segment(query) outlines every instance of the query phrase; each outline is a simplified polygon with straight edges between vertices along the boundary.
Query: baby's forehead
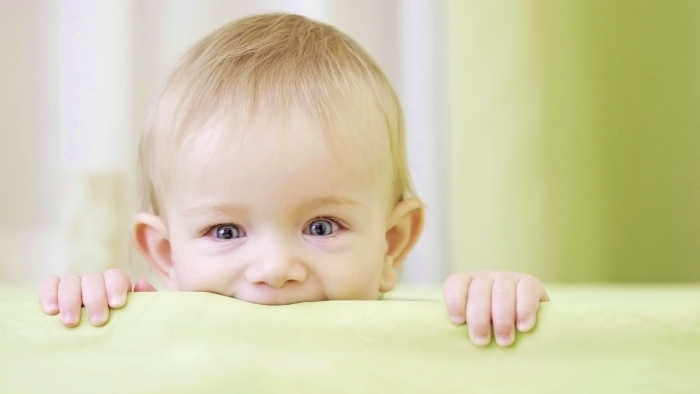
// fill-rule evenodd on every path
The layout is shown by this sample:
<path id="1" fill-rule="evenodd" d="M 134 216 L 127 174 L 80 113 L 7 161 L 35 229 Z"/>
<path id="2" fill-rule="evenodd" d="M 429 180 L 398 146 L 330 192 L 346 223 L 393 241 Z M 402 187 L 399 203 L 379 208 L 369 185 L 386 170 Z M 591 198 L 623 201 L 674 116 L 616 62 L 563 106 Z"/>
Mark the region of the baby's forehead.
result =
<path id="1" fill-rule="evenodd" d="M 283 116 L 276 110 L 260 111 L 252 116 L 228 116 L 224 114 L 210 118 L 200 130 L 194 132 L 179 144 L 181 158 L 189 160 L 195 158 L 213 163 L 245 157 L 252 160 L 259 155 L 264 159 L 269 160 L 288 155 L 306 157 L 311 161 L 336 160 L 355 167 L 391 167 L 391 152 L 389 132 L 385 123 L 380 116 L 369 114 L 353 114 L 348 111 L 340 111 L 332 117 L 322 118 L 299 109 L 293 109 Z"/>
<path id="2" fill-rule="evenodd" d="M 368 204 L 390 205 L 392 169 L 388 141 L 383 149 L 376 140 L 372 145 L 362 141 L 361 135 L 372 132 L 365 129 L 358 131 L 356 139 L 347 139 L 339 130 L 337 135 L 326 135 L 334 131 L 325 130 L 319 125 L 302 117 L 294 116 L 281 123 L 278 119 L 260 117 L 236 129 L 222 128 L 220 122 L 212 122 L 209 128 L 201 132 L 182 145 L 181 153 L 174 160 L 170 181 L 165 197 L 176 210 L 199 205 L 202 200 L 235 202 L 241 206 L 284 207 L 295 210 L 293 201 L 305 202 L 330 196 L 353 201 L 376 201 Z"/>
<path id="3" fill-rule="evenodd" d="M 358 187 L 381 187 L 390 191 L 393 170 L 388 133 L 385 125 L 368 117 L 340 115 L 332 124 L 325 123 L 301 111 L 297 111 L 284 118 L 264 111 L 254 118 L 232 121 L 227 117 L 212 118 L 206 126 L 183 141 L 173 159 L 171 180 L 186 188 L 182 183 L 200 182 L 200 187 L 211 187 L 207 182 L 218 182 L 210 175 L 215 174 L 235 176 L 235 184 L 239 187 L 260 182 L 283 182 L 288 179 L 297 179 L 301 182 L 311 183 L 322 182 L 332 185 L 343 185 L 346 177 L 356 179 Z"/>

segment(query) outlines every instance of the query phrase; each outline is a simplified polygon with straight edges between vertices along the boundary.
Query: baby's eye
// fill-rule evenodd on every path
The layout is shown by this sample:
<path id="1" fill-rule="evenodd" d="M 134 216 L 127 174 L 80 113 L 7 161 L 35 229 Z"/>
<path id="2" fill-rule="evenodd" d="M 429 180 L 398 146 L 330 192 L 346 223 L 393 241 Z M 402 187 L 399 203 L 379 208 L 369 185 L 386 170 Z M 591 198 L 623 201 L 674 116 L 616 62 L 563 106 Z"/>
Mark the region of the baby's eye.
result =
<path id="1" fill-rule="evenodd" d="M 214 236 L 218 239 L 224 240 L 228 240 L 238 238 L 242 236 L 242 232 L 240 230 L 236 225 L 227 224 L 225 225 L 220 225 L 213 228 L 211 232 L 213 236 Z"/>
<path id="2" fill-rule="evenodd" d="M 307 228 L 308 234 L 315 236 L 327 236 L 339 230 L 339 225 L 333 221 L 328 219 L 318 219 L 311 222 Z"/>

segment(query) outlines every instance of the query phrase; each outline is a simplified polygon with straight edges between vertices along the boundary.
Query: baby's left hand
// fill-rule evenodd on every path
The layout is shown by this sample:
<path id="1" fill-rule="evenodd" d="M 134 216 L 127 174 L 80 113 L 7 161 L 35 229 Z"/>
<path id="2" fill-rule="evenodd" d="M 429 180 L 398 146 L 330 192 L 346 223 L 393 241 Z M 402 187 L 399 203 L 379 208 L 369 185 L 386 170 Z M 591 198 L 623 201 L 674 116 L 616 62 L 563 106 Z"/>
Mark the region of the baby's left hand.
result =
<path id="1" fill-rule="evenodd" d="M 484 346 L 491 342 L 491 322 L 498 346 L 509 346 L 514 342 L 516 329 L 521 332 L 528 332 L 535 326 L 537 310 L 541 301 L 549 301 L 549 297 L 540 281 L 532 276 L 508 271 L 479 271 L 474 273 L 456 274 L 448 277 L 444 284 L 444 298 L 451 321 L 455 324 L 459 325 L 467 323 L 470 337 L 473 343 L 478 346 Z"/>

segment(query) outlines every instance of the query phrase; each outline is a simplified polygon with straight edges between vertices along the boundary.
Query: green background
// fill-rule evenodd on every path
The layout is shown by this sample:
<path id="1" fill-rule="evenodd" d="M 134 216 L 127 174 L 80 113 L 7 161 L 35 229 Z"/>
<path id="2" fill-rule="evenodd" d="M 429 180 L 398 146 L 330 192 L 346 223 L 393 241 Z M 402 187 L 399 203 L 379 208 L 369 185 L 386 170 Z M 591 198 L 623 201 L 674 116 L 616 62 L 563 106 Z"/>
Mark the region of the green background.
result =
<path id="1" fill-rule="evenodd" d="M 450 260 L 454 271 L 484 267 L 523 270 L 550 281 L 700 281 L 700 1 L 592 1 L 466 2 L 457 0 L 449 2 L 448 74 L 450 78 L 450 140 L 449 169 L 451 225 Z M 485 201 L 487 208 L 483 215 L 466 205 Z"/>

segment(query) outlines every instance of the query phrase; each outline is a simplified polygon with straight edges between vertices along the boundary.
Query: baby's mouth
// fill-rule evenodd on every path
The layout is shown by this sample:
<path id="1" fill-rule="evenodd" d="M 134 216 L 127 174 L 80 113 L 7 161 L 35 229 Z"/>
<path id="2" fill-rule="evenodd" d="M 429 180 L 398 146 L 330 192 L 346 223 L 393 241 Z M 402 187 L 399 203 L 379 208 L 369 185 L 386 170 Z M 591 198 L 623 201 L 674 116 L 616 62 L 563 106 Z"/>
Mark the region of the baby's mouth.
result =
<path id="1" fill-rule="evenodd" d="M 278 288 L 273 287 L 264 283 L 248 285 L 243 291 L 236 292 L 232 297 L 247 302 L 264 305 L 285 305 L 313 301 L 319 301 L 326 298 L 310 294 L 302 287 L 298 285 L 288 285 Z"/>

